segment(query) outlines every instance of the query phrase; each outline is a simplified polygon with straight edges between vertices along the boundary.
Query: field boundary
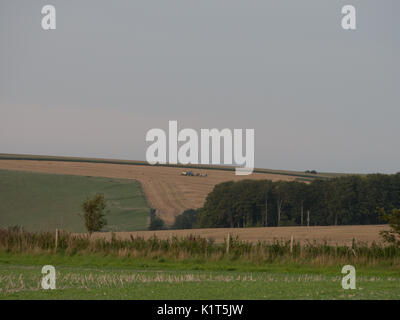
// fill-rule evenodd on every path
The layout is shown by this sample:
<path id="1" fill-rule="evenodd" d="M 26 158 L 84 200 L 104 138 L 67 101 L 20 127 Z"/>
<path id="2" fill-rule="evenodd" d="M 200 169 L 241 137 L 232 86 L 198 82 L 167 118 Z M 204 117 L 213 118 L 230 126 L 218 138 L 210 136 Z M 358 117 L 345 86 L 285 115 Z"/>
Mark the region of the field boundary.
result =
<path id="1" fill-rule="evenodd" d="M 369 243 L 384 243 L 379 233 L 381 230 L 389 230 L 389 226 L 384 224 L 378 225 L 351 225 L 329 226 L 292 226 L 270 227 L 236 228 L 213 228 L 191 229 L 177 229 L 124 232 L 116 232 L 114 235 L 119 239 L 128 240 L 132 237 L 141 237 L 145 239 L 150 239 L 154 237 L 163 240 L 167 240 L 175 237 L 181 239 L 188 237 L 199 237 L 205 239 L 211 239 L 216 243 L 226 243 L 228 236 L 233 239 L 237 237 L 242 241 L 250 243 L 256 243 L 260 241 L 274 242 L 275 241 L 290 241 L 292 237 L 295 241 L 303 243 L 313 243 L 335 245 L 342 245 L 351 246 L 354 241 Z M 98 232 L 93 234 L 93 239 L 110 239 L 112 234 L 105 232 Z"/>
<path id="2" fill-rule="evenodd" d="M 39 155 L 29 155 L 7 154 L 0 153 L 0 160 L 20 160 L 43 161 L 66 162 L 91 163 L 111 164 L 128 165 L 140 165 L 154 167 L 167 167 L 180 168 L 199 169 L 210 170 L 231 171 L 235 171 L 236 167 L 232 166 L 201 165 L 164 164 L 149 165 L 146 161 L 128 160 L 109 159 L 99 158 L 85 158 L 75 157 Z M 336 176 L 340 176 L 345 174 L 335 174 L 337 173 L 327 174 L 322 173 L 314 174 L 309 174 L 293 171 L 263 169 L 259 168 L 254 168 L 253 173 L 261 173 L 297 177 L 307 181 L 319 179 L 329 179 Z"/>

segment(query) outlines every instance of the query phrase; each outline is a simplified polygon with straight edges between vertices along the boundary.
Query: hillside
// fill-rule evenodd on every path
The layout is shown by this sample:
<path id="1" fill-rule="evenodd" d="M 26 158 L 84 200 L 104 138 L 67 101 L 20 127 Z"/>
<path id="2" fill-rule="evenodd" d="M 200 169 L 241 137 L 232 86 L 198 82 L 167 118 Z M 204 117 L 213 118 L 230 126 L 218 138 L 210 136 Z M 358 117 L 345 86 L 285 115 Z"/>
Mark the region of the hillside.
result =
<path id="1" fill-rule="evenodd" d="M 107 200 L 107 211 L 108 229 L 118 231 L 147 230 L 149 215 L 149 209 L 138 182 L 133 180 L 112 179 L 108 178 L 38 173 L 29 172 L 0 170 L 0 227 L 6 227 L 18 225 L 30 231 L 62 229 L 74 232 L 85 232 L 83 220 L 79 215 L 81 211 L 81 205 L 87 195 L 92 195 L 98 192 L 103 193 Z"/>
<path id="2" fill-rule="evenodd" d="M 133 179 L 140 182 L 150 206 L 157 209 L 157 214 L 169 224 L 174 222 L 175 216 L 190 208 L 198 208 L 202 206 L 207 195 L 216 184 L 230 180 L 257 179 L 284 180 L 288 181 L 298 179 L 322 178 L 327 176 L 321 175 L 311 176 L 303 173 L 286 171 L 279 172 L 257 169 L 255 173 L 248 176 L 236 176 L 231 167 L 222 167 L 218 170 L 217 166 L 203 166 L 198 169 L 190 169 L 195 172 L 207 173 L 207 177 L 190 177 L 180 175 L 184 168 L 173 166 L 149 166 L 143 162 L 139 162 L 118 160 L 54 157 L 7 155 L 2 154 L 0 158 L 0 170 L 11 170 L 85 176 L 125 179 Z"/>

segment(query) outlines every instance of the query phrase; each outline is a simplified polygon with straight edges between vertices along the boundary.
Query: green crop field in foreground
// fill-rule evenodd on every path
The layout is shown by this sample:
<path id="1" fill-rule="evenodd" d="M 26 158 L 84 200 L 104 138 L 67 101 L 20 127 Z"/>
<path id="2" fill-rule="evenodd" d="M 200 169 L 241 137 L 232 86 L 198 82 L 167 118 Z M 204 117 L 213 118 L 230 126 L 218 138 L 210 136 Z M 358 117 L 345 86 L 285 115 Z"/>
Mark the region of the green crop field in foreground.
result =
<path id="1" fill-rule="evenodd" d="M 109 178 L 62 175 L 0 170 L 0 227 L 19 225 L 30 231 L 62 229 L 73 232 L 85 232 L 81 211 L 81 205 L 87 196 L 97 193 L 104 193 L 109 211 L 106 216 L 109 230 L 124 231 L 146 230 L 149 214 L 149 209 L 139 183 L 134 180 L 128 180 Z"/>
<path id="2" fill-rule="evenodd" d="M 35 266 L 1 266 L 0 268 L 0 299 L 400 299 L 399 278 L 388 276 L 377 277 L 359 275 L 357 279 L 357 288 L 353 290 L 344 290 L 341 286 L 341 274 L 335 275 L 326 275 L 293 273 L 289 274 L 285 273 L 206 271 L 157 271 L 114 269 L 103 269 L 76 267 L 57 267 L 56 289 L 48 291 L 41 289 L 41 267 Z"/>
<path id="3" fill-rule="evenodd" d="M 400 270 L 392 266 L 379 265 L 372 267 L 356 267 L 356 290 L 344 290 L 341 286 L 341 266 L 317 266 L 282 264 L 266 264 L 249 271 L 246 264 L 217 262 L 203 264 L 183 261 L 179 262 L 170 262 L 161 260 L 106 257 L 95 255 L 80 256 L 48 255 L 23 255 L 0 252 L 0 299 L 175 299 L 321 299 L 400 299 Z M 56 290 L 41 290 L 41 267 L 47 263 L 56 267 Z"/>

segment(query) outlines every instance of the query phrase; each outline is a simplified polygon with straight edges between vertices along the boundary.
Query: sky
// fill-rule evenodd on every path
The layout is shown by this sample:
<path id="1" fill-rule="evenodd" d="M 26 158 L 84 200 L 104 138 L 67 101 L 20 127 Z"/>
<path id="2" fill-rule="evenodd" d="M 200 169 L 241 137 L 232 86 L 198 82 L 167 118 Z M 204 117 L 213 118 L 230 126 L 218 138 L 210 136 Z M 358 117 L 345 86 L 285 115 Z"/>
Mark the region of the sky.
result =
<path id="1" fill-rule="evenodd" d="M 142 0 L 138 1 L 68 0 L 0 0 L 0 153 L 34 154 L 144 160 L 148 144 L 145 140 L 146 132 L 153 128 L 168 129 L 168 120 L 176 120 L 180 129 L 223 128 L 255 129 L 255 167 L 294 170 L 315 170 L 323 172 L 390 173 L 400 172 L 400 59 L 400 20 L 397 15 L 400 10 L 400 2 L 396 0 L 271 0 Z M 341 7 L 350 4 L 357 9 L 357 30 L 343 30 L 341 26 Z M 41 27 L 41 8 L 48 3 L 56 7 L 56 30 L 44 31 Z"/>

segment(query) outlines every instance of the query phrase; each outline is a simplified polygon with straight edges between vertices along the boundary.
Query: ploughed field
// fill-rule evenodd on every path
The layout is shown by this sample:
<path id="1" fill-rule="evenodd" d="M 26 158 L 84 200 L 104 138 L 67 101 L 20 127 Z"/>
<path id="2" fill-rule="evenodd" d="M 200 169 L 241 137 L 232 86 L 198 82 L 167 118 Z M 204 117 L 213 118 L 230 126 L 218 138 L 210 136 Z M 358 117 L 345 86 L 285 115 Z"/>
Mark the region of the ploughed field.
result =
<path id="1" fill-rule="evenodd" d="M 267 179 L 275 181 L 280 180 L 293 180 L 297 178 L 296 176 L 290 176 L 286 171 L 284 174 L 256 173 L 246 176 L 237 176 L 233 171 L 206 169 L 188 169 L 173 167 L 167 167 L 143 165 L 104 163 L 94 163 L 74 161 L 58 161 L 16 160 L 4 160 L 0 158 L 0 170 L 12 170 L 71 175 L 112 178 L 121 179 L 133 179 L 139 181 L 142 187 L 148 202 L 149 206 L 157 210 L 157 215 L 161 217 L 168 225 L 174 222 L 175 216 L 180 214 L 186 209 L 192 208 L 196 209 L 202 206 L 208 193 L 211 192 L 214 186 L 219 183 L 232 180 L 236 181 L 246 179 Z M 206 173 L 207 177 L 195 176 L 182 176 L 181 173 L 190 170 L 197 173 Z"/>

